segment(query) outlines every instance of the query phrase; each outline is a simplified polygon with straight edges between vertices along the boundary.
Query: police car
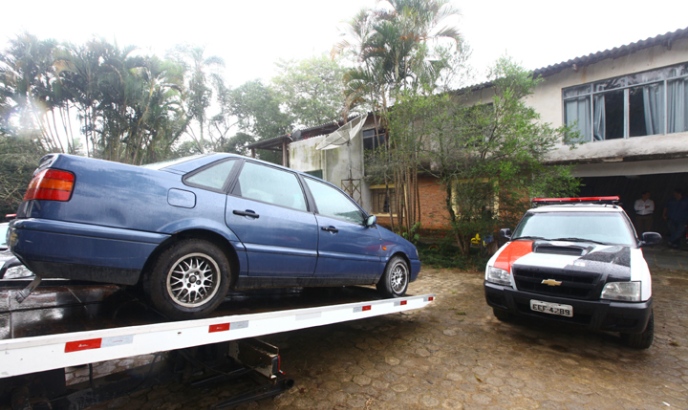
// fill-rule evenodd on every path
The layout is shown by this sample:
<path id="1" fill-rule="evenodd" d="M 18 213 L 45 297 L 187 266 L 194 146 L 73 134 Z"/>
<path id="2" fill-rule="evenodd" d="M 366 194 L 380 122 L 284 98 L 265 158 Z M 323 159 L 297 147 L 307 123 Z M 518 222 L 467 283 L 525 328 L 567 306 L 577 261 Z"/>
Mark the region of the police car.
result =
<path id="1" fill-rule="evenodd" d="M 515 230 L 502 229 L 499 234 L 509 240 L 489 260 L 486 267 L 484 285 L 486 300 L 499 320 L 506 321 L 515 316 L 521 316 L 558 321 L 582 326 L 588 329 L 619 332 L 624 343 L 633 348 L 645 349 L 651 346 L 654 336 L 654 323 L 652 303 L 651 274 L 640 248 L 661 242 L 661 234 L 646 231 L 639 239 L 628 216 L 620 205 L 618 197 L 581 197 L 577 198 L 535 198 L 534 207 L 525 213 Z"/>

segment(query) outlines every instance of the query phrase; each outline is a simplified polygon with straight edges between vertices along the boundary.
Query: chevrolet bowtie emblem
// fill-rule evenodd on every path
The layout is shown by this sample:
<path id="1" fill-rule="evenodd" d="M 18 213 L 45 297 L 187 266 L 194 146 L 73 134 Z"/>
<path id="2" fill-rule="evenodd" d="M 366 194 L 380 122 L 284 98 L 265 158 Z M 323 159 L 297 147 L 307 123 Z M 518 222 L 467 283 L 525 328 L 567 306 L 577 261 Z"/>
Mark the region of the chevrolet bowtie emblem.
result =
<path id="1" fill-rule="evenodd" d="M 563 282 L 552 279 L 546 279 L 544 280 L 540 283 L 548 286 L 561 286 L 562 283 Z"/>

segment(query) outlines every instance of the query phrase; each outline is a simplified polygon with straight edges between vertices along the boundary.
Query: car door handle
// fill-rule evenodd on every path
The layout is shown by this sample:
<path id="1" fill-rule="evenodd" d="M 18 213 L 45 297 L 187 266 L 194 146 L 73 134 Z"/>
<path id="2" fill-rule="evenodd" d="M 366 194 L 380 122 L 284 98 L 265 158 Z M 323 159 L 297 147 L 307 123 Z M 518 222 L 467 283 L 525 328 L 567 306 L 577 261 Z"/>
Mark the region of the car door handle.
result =
<path id="1" fill-rule="evenodd" d="M 244 216 L 255 219 L 259 218 L 259 214 L 255 213 L 255 211 L 248 209 L 244 211 L 238 210 L 233 210 L 233 214 L 241 216 Z"/>
<path id="2" fill-rule="evenodd" d="M 327 227 L 323 226 L 322 225 L 321 230 L 326 231 L 332 233 L 338 233 L 338 229 L 333 226 L 329 226 Z"/>

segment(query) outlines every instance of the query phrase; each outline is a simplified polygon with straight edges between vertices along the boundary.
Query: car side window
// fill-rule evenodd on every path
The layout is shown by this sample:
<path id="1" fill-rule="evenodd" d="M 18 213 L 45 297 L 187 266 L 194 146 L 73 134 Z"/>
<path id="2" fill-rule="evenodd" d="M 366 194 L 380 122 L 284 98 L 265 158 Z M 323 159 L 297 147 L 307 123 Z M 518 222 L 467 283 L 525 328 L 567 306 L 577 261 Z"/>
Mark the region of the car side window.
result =
<path id="1" fill-rule="evenodd" d="M 213 164 L 184 179 L 186 184 L 217 190 L 222 190 L 227 179 L 235 164 L 235 160 L 229 160 Z"/>
<path id="2" fill-rule="evenodd" d="M 335 188 L 327 184 L 305 177 L 306 183 L 312 194 L 316 205 L 318 214 L 335 218 L 342 219 L 359 224 L 363 224 L 363 215 L 361 209 L 347 195 Z"/>
<path id="3" fill-rule="evenodd" d="M 246 162 L 243 167 L 240 173 L 237 184 L 232 193 L 237 196 L 303 211 L 307 211 L 307 207 L 303 191 L 296 175 L 290 172 L 252 162 Z"/>

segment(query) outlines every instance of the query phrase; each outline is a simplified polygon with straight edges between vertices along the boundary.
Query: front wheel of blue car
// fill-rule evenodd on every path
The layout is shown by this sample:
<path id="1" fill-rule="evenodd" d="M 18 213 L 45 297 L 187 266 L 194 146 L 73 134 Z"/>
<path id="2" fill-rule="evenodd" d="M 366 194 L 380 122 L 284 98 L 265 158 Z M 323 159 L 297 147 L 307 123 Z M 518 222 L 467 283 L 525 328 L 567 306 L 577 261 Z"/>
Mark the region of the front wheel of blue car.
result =
<path id="1" fill-rule="evenodd" d="M 377 284 L 377 290 L 385 297 L 400 297 L 404 295 L 408 287 L 410 274 L 409 267 L 405 259 L 399 256 L 395 256 L 390 259 L 387 265 L 384 273 Z"/>
<path id="2" fill-rule="evenodd" d="M 224 299 L 229 288 L 230 278 L 230 265 L 224 253 L 220 248 L 208 241 L 197 239 L 192 239 L 179 242 L 163 252 L 156 261 L 150 273 L 146 278 L 145 288 L 154 307 L 166 316 L 172 319 L 194 319 L 204 317 L 216 309 Z"/>

